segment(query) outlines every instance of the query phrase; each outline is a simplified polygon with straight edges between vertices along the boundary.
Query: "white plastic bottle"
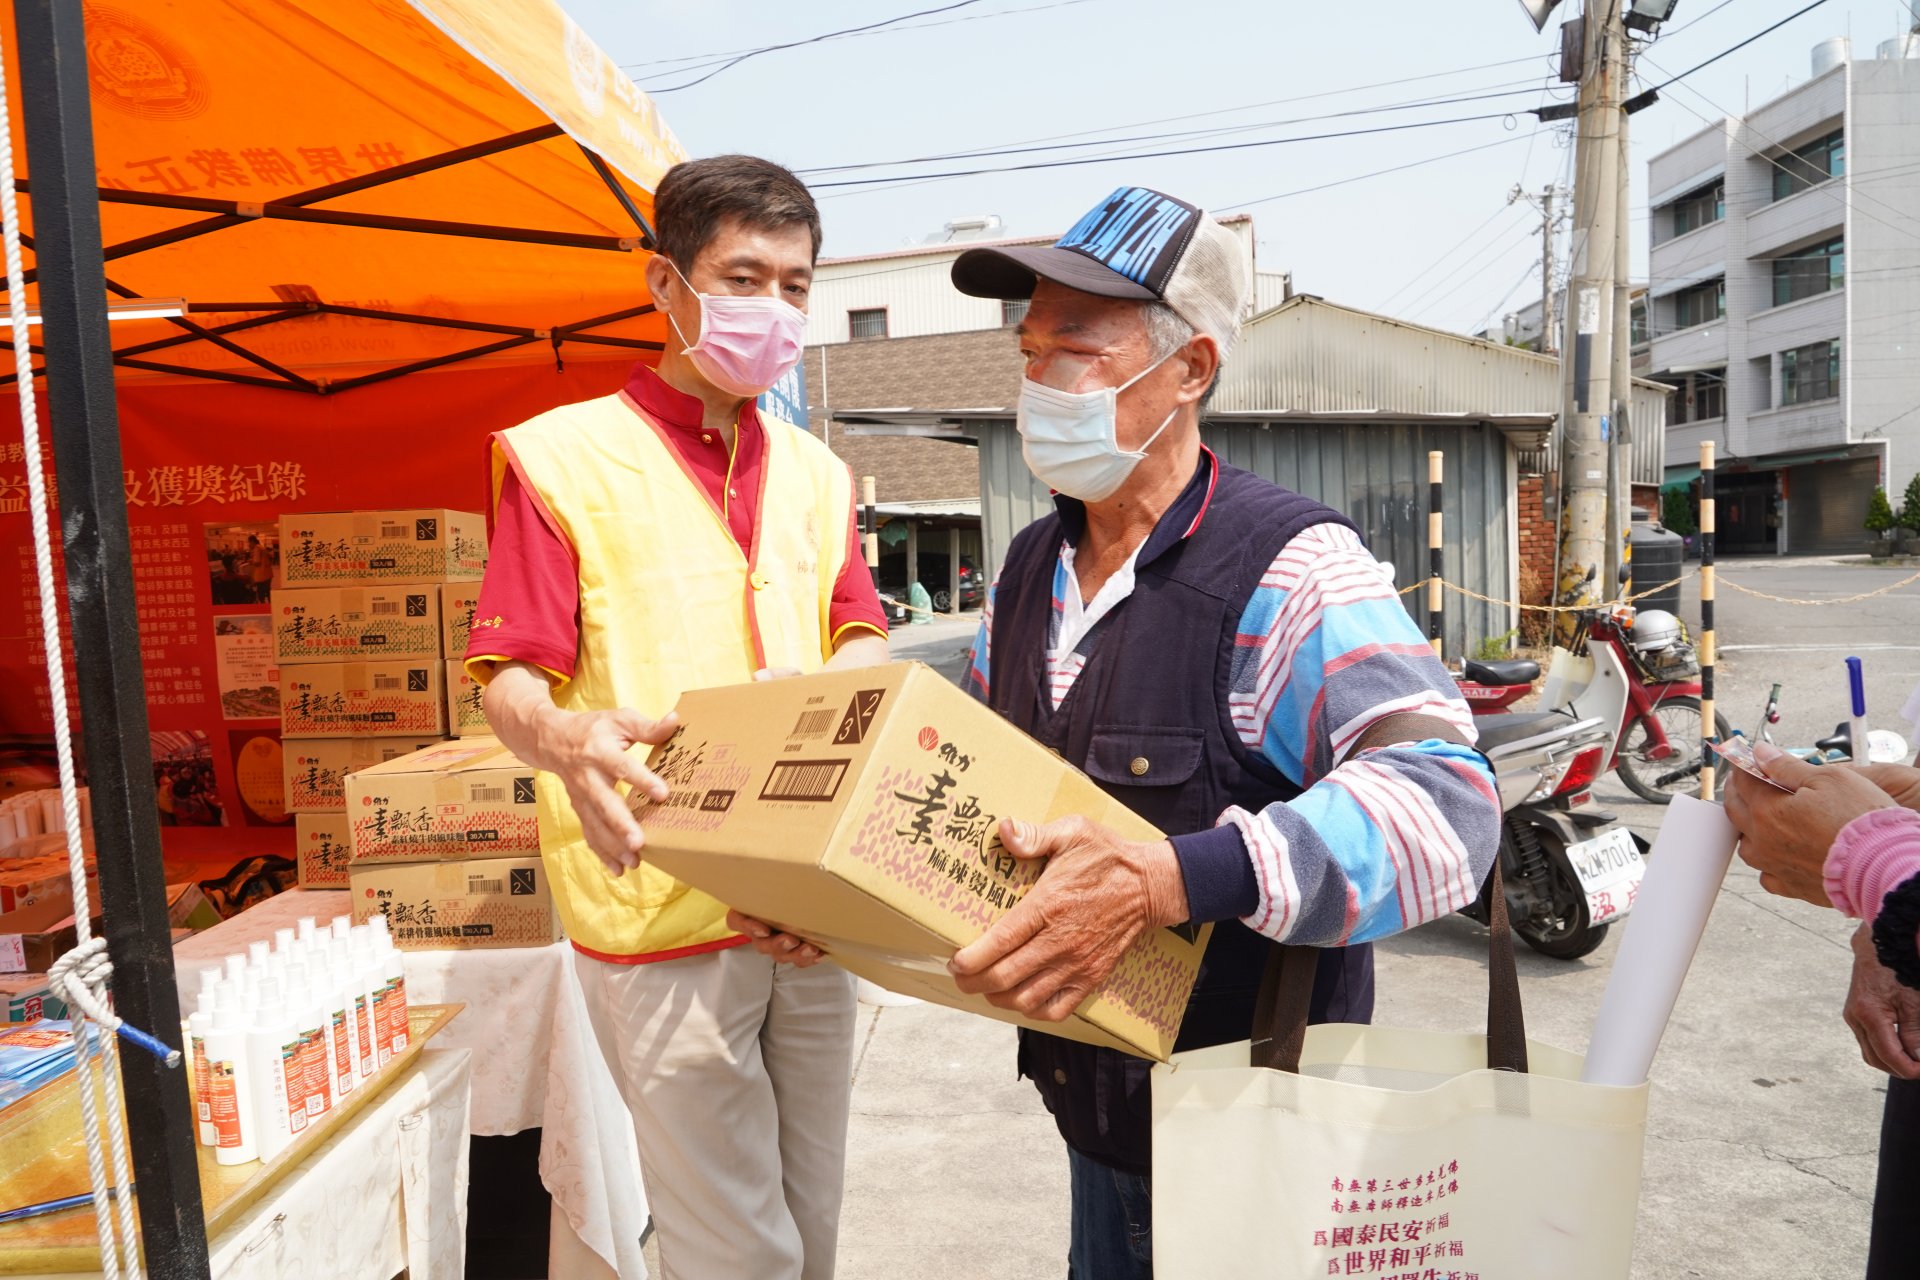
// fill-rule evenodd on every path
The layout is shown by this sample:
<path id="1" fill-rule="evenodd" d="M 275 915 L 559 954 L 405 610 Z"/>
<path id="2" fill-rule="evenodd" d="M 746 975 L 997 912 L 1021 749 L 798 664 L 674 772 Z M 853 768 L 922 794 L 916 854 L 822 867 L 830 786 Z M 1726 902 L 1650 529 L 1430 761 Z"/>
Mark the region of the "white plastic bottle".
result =
<path id="1" fill-rule="evenodd" d="M 273 950 L 275 954 L 287 955 L 290 951 L 295 937 L 295 930 L 288 927 L 279 927 L 274 930 Z"/>
<path id="2" fill-rule="evenodd" d="M 271 945 L 266 939 L 249 942 L 247 951 L 249 969 L 264 970 L 267 959 L 271 952 Z"/>
<path id="3" fill-rule="evenodd" d="M 316 947 L 315 970 L 320 976 L 319 989 L 323 996 L 329 1036 L 328 1057 L 329 1079 L 334 1103 L 351 1093 L 357 1080 L 351 1000 L 342 971 L 331 946 Z"/>
<path id="4" fill-rule="evenodd" d="M 378 948 L 385 1009 L 387 1054 L 381 1061 L 382 1065 L 406 1050 L 409 1040 L 408 1005 L 403 955 L 382 931 Z"/>
<path id="5" fill-rule="evenodd" d="M 224 958 L 224 977 L 238 985 L 243 979 L 247 968 L 247 956 L 243 953 L 233 953 Z"/>
<path id="6" fill-rule="evenodd" d="M 328 1061 L 325 1023 L 320 1011 L 320 1001 L 313 997 L 308 985 L 306 966 L 291 965 L 287 998 L 288 1013 L 294 1019 L 299 1045 L 298 1053 L 303 1105 L 310 1123 L 329 1110 L 332 1095 L 327 1085 Z"/>
<path id="7" fill-rule="evenodd" d="M 358 1066 L 361 1079 L 371 1078 L 380 1064 L 380 1027 L 376 1014 L 376 992 L 381 982 L 380 969 L 366 935 L 361 935 L 348 947 L 355 1004 L 358 1047 L 361 1055 Z"/>
<path id="8" fill-rule="evenodd" d="M 209 1075 L 209 1111 L 215 1130 L 214 1152 L 217 1163 L 230 1166 L 258 1159 L 246 1030 L 239 990 L 224 985 L 217 993 L 211 1028 L 204 1041 Z"/>
<path id="9" fill-rule="evenodd" d="M 193 1093 L 196 1122 L 196 1136 L 200 1145 L 213 1146 L 215 1139 L 215 1131 L 212 1123 L 208 1091 L 209 1075 L 205 1046 L 206 1038 L 212 1027 L 215 994 L 213 988 L 203 986 L 197 997 L 197 1008 L 187 1021 L 193 1076 Z M 218 978 L 218 971 L 204 971 Z"/>
<path id="10" fill-rule="evenodd" d="M 253 1109 L 256 1125 L 256 1145 L 260 1160 L 271 1160 L 290 1144 L 294 1131 L 286 1078 L 286 1045 L 296 1037 L 291 1018 L 287 1016 L 279 980 L 269 976 L 261 981 L 258 1007 L 249 1024 L 246 1036 Z M 304 1130 L 306 1119 L 303 1106 L 297 1119 Z"/>

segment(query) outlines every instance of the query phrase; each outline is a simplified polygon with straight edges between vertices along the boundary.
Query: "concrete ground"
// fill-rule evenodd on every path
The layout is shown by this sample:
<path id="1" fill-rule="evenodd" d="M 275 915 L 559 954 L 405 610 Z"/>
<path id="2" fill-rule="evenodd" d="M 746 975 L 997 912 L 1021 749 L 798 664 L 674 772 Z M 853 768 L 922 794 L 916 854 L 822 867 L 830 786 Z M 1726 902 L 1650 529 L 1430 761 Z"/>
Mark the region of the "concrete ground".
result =
<path id="1" fill-rule="evenodd" d="M 1863 1274 L 1885 1078 L 1865 1066 L 1839 1013 L 1849 977 L 1848 924 L 1834 913 L 1765 895 L 1752 872 L 1734 864 L 1655 1065 L 1634 1273 L 1636 1280 L 1741 1280 L 1758 1274 L 1841 1280 Z M 1067 1190 L 1065 1154 L 1031 1087 L 1014 1076 L 1014 1033 L 998 1023 L 924 1005 L 879 1008 L 862 1005 L 838 1275 L 844 1280 L 1034 1280 L 1065 1275 Z M 1840 659 L 1852 652 L 1866 658 L 1875 727 L 1906 729 L 1895 715 L 1920 677 L 1920 582 L 1873 601 L 1841 605 L 1828 602 L 1895 583 L 1911 572 L 1826 561 L 1736 560 L 1722 564 L 1720 707 L 1735 725 L 1751 731 L 1772 680 L 1786 685 L 1776 740 L 1797 745 L 1829 732 L 1845 712 Z M 1379 945 L 1377 1022 L 1464 1032 L 1485 1025 L 1485 931 L 1455 916 Z M 1556 962 L 1522 949 L 1519 965 L 1531 1036 L 1566 1048 L 1583 1049 L 1622 932 L 1580 962 Z M 894 651 L 959 677 L 976 623 L 967 619 L 899 630 Z M 1662 810 L 1639 803 L 1611 776 L 1596 790 L 1602 803 L 1651 838 Z M 1813 606 L 1775 604 L 1729 589 L 1732 583 L 1783 597 L 1821 601 Z M 1690 583 L 1685 618 L 1698 624 Z"/>

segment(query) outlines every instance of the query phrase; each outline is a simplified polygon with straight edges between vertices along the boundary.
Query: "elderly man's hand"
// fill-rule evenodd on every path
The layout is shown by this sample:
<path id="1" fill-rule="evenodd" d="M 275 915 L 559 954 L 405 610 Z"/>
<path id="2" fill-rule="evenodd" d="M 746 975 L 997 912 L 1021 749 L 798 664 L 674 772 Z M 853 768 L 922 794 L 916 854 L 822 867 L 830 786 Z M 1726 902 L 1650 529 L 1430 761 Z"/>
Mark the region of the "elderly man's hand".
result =
<path id="1" fill-rule="evenodd" d="M 1906 1079 L 1920 1079 L 1920 992 L 1903 985 L 1879 962 L 1872 939 L 1870 924 L 1862 924 L 1851 940 L 1854 962 L 1848 994 L 1843 1009 L 1844 1018 L 1857 1039 L 1864 1061 L 1872 1068 Z"/>
<path id="2" fill-rule="evenodd" d="M 961 992 L 986 995 L 991 1004 L 1042 1020 L 1062 1021 L 1105 981 L 1126 950 L 1147 929 L 1185 922 L 1188 912 L 1184 881 L 1170 842 L 1132 843 L 1104 827 L 1076 815 L 1039 826 L 1004 818 L 999 831 L 1007 850 L 1022 859 L 1049 859 L 1043 873 L 1019 904 L 951 960 L 949 968 Z"/>
<path id="3" fill-rule="evenodd" d="M 1726 796 L 1726 813 L 1740 833 L 1740 858 L 1761 872 L 1760 883 L 1768 892 L 1831 907 L 1824 885 L 1824 863 L 1839 830 L 1866 811 L 1894 806 L 1889 796 L 1859 771 L 1844 765 L 1813 766 L 1763 742 L 1755 750 L 1768 775 L 1794 791 L 1788 795 L 1739 770 L 1732 770 Z"/>
<path id="4" fill-rule="evenodd" d="M 824 952 L 817 946 L 798 936 L 779 931 L 769 924 L 729 908 L 726 918 L 727 927 L 748 937 L 756 950 L 780 963 L 791 963 L 797 968 L 809 968 L 824 958 Z"/>

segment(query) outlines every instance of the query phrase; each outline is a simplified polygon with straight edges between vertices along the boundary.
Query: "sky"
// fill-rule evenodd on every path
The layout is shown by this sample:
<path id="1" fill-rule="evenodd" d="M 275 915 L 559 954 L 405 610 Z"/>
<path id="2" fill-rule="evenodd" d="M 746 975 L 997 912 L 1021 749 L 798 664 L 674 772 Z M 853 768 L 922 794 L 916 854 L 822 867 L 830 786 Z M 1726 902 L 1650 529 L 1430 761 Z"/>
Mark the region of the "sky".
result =
<path id="1" fill-rule="evenodd" d="M 1557 82 L 1558 24 L 1580 7 L 1566 0 L 1538 34 L 1514 0 L 978 0 L 846 0 L 800 5 L 762 0 L 561 0 L 574 19 L 650 93 L 690 155 L 748 151 L 794 167 L 814 187 L 823 215 L 826 257 L 886 250 L 922 241 L 955 217 L 998 214 L 1010 235 L 1058 234 L 1118 185 L 1152 186 L 1216 212 L 1252 212 L 1259 269 L 1293 271 L 1296 290 L 1448 329 L 1473 333 L 1539 296 L 1540 216 L 1509 192 L 1572 183 L 1570 125 L 1538 125 L 1527 109 L 1574 93 Z M 1646 268 L 1645 160 L 1726 114 L 1759 105 L 1809 78 L 1811 49 L 1827 37 L 1849 35 L 1859 57 L 1915 20 L 1900 0 L 1830 0 L 1668 89 L 1632 122 L 1635 277 Z M 1655 84 L 1692 68 L 1805 7 L 1810 0 L 1679 0 L 1662 33 L 1639 55 L 1639 80 Z M 1153 158 L 1099 157 L 1233 144 L 1470 117 L 1488 118 L 1362 135 Z M 1096 159 L 1094 164 L 836 187 L 826 184 L 1063 160 Z M 939 9 L 869 32 L 758 54 L 722 70 L 713 56 L 797 41 Z M 1045 143 L 1076 146 L 911 166 L 845 167 Z"/>

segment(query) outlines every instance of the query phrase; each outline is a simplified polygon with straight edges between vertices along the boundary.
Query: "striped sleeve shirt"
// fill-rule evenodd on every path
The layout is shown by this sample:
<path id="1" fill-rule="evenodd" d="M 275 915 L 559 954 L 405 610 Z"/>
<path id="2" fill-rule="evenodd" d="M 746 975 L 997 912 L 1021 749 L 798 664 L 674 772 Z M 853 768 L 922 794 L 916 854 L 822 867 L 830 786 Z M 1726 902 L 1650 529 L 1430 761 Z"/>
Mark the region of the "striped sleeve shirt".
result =
<path id="1" fill-rule="evenodd" d="M 1303 790 L 1296 798 L 1255 811 L 1229 807 L 1212 830 L 1172 836 L 1185 879 L 1192 920 L 1238 919 L 1275 939 L 1306 945 L 1343 945 L 1384 937 L 1455 911 L 1474 899 L 1498 849 L 1500 810 L 1487 764 L 1474 750 L 1437 739 L 1352 750 L 1369 728 L 1392 714 L 1418 714 L 1444 721 L 1471 742 L 1475 735 L 1469 709 L 1358 536 L 1342 525 L 1324 524 L 1301 531 L 1277 556 L 1241 612 L 1229 692 L 1231 721 L 1242 742 Z M 1104 590 L 1083 611 L 1068 606 L 1079 601 L 1070 545 L 1063 545 L 1055 575 L 1047 663 L 1056 707 L 1101 637 L 1101 622 L 1126 596 Z M 990 591 L 972 655 L 969 689 L 984 701 L 991 677 L 990 636 L 993 598 Z"/>

